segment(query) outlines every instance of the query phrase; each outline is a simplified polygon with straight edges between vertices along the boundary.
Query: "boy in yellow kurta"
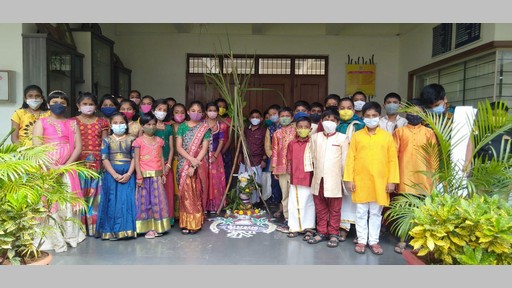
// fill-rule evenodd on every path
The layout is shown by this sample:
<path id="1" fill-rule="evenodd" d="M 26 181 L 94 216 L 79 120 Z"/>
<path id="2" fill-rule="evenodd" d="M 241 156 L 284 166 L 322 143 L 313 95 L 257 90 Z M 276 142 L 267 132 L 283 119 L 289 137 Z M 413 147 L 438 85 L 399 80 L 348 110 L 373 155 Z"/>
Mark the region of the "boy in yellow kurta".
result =
<path id="1" fill-rule="evenodd" d="M 357 243 L 354 250 L 361 254 L 365 253 L 367 243 L 371 251 L 380 256 L 383 252 L 382 247 L 378 244 L 381 225 L 383 207 L 389 205 L 390 198 L 388 194 L 394 192 L 399 181 L 399 172 L 396 146 L 390 133 L 378 127 L 381 106 L 376 102 L 368 102 L 363 106 L 362 113 L 366 127 L 356 132 L 352 137 L 346 161 L 343 180 L 348 191 L 352 193 L 352 200 L 356 205 L 356 221 Z"/>

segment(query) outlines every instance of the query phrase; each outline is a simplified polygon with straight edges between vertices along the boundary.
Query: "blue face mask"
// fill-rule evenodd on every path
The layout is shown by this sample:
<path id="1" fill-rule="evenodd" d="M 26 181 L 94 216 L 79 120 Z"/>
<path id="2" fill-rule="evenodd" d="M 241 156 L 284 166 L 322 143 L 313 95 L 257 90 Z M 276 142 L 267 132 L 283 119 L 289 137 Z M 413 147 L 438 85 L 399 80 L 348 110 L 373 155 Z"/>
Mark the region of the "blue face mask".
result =
<path id="1" fill-rule="evenodd" d="M 433 108 L 429 109 L 430 112 L 436 114 L 443 114 L 445 110 L 444 104 L 445 103 L 441 104 L 440 105 Z"/>
<path id="2" fill-rule="evenodd" d="M 53 114 L 57 115 L 61 115 L 65 113 L 67 106 L 65 106 L 59 103 L 54 104 L 50 105 L 50 109 Z"/>
<path id="3" fill-rule="evenodd" d="M 274 122 L 272 120 L 268 119 L 267 119 L 263 122 L 265 122 L 265 125 L 270 127 L 270 126 L 274 125 Z"/>
<path id="4" fill-rule="evenodd" d="M 270 116 L 270 120 L 275 123 L 279 121 L 279 115 L 277 114 L 272 115 Z"/>
<path id="5" fill-rule="evenodd" d="M 309 114 L 311 115 L 309 116 L 313 123 L 317 123 L 319 122 L 321 118 L 321 114 L 311 113 L 313 114 Z"/>
<path id="6" fill-rule="evenodd" d="M 114 134 L 125 134 L 127 128 L 126 124 L 113 124 L 112 126 L 112 130 Z"/>
<path id="7" fill-rule="evenodd" d="M 296 121 L 300 118 L 305 117 L 309 117 L 309 114 L 305 112 L 301 112 L 303 111 L 295 113 L 294 117 L 293 115 L 294 121 Z"/>
<path id="8" fill-rule="evenodd" d="M 109 117 L 118 110 L 114 107 L 103 107 L 99 109 L 101 110 L 101 112 L 107 117 Z"/>

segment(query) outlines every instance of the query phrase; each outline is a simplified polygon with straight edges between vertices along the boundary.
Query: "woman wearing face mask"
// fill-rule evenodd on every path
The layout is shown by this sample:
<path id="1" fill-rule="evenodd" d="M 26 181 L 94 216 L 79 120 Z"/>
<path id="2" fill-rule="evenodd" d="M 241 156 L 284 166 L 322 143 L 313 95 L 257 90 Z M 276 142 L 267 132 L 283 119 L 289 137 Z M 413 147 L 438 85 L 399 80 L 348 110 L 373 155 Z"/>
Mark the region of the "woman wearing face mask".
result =
<path id="1" fill-rule="evenodd" d="M 95 95 L 88 92 L 78 94 L 77 105 L 80 114 L 74 118 L 78 125 L 82 140 L 82 151 L 79 160 L 84 162 L 87 168 L 94 170 L 102 175 L 101 151 L 102 139 L 108 136 L 109 124 L 107 120 L 95 115 L 97 104 L 97 99 Z M 101 180 L 88 177 L 80 176 L 81 187 L 85 202 L 87 203 L 82 220 L 86 230 L 86 235 L 91 236 L 95 235 L 98 206 L 102 189 L 101 188 Z"/>
<path id="2" fill-rule="evenodd" d="M 171 225 L 174 225 L 174 197 L 175 191 L 174 176 L 172 172 L 172 164 L 174 152 L 174 135 L 172 126 L 164 122 L 168 117 L 168 105 L 166 99 L 158 99 L 153 104 L 152 111 L 156 119 L 157 119 L 156 126 L 155 136 L 160 138 L 164 141 L 163 152 L 164 161 L 165 165 L 163 169 L 163 172 L 166 179 L 164 186 L 167 197 L 168 206 L 169 206 Z"/>
<path id="3" fill-rule="evenodd" d="M 15 144 L 19 143 L 23 145 L 30 146 L 32 145 L 32 132 L 34 123 L 40 118 L 49 116 L 50 112 L 44 99 L 42 89 L 36 85 L 29 85 L 24 90 L 24 94 L 23 103 L 20 109 L 16 110 L 11 117 L 11 124 L 14 131 L 11 135 L 11 142 Z"/>
<path id="4" fill-rule="evenodd" d="M 34 124 L 33 137 L 33 146 L 52 143 L 56 148 L 49 153 L 49 156 L 52 161 L 51 166 L 58 167 L 76 162 L 80 157 L 82 142 L 80 131 L 75 120 L 66 118 L 65 114 L 70 102 L 68 95 L 59 89 L 48 94 L 47 99 L 51 113 L 48 117 L 41 118 Z M 67 218 L 74 218 L 76 221 L 80 221 L 80 211 L 79 207 L 72 207 L 71 205 L 61 206 L 57 205 L 51 209 L 57 223 L 55 229 L 59 229 L 57 225 L 63 227 L 65 233 L 46 233 L 42 250 L 54 250 L 57 252 L 62 252 L 67 250 L 67 245 L 75 247 L 86 238 L 79 225 L 72 221 L 67 221 Z M 80 185 L 80 181 L 76 172 L 63 175 L 65 183 L 69 183 L 69 189 L 70 193 L 75 193 L 81 197 L 83 196 Z M 35 239 L 37 244 L 39 239 Z"/>
<path id="5" fill-rule="evenodd" d="M 205 121 L 210 129 L 211 135 L 211 140 L 209 144 L 208 155 L 209 160 L 208 165 L 208 172 L 209 184 L 205 209 L 206 212 L 215 214 L 219 207 L 224 206 L 225 203 L 221 203 L 225 191 L 226 185 L 224 166 L 224 164 L 221 153 L 225 139 L 226 123 L 219 121 L 218 116 L 218 106 L 212 102 L 206 103 L 206 117 Z"/>
<path id="6" fill-rule="evenodd" d="M 98 216 L 95 236 L 102 239 L 115 240 L 126 238 L 136 238 L 136 224 L 135 174 L 134 176 L 135 168 L 132 150 L 132 144 L 136 137 L 128 134 L 128 121 L 125 115 L 119 112 L 117 112 L 110 116 L 110 126 L 113 133 L 103 140 L 101 151 L 105 172 L 102 179 L 103 193 L 98 212 Z"/>

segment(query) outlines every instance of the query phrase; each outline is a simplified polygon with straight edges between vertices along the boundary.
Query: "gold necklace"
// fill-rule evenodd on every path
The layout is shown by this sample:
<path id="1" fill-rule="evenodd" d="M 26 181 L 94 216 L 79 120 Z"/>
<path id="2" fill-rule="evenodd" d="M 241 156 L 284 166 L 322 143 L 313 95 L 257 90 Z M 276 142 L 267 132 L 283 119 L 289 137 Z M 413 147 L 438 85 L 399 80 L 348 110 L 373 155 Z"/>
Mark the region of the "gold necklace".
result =
<path id="1" fill-rule="evenodd" d="M 77 118 L 79 118 L 81 122 L 87 124 L 91 124 L 96 122 L 97 118 L 96 116 L 89 118 L 85 117 L 81 115 L 77 116 Z"/>
<path id="2" fill-rule="evenodd" d="M 123 140 L 121 139 L 125 138 L 126 135 L 122 135 L 121 137 L 118 137 L 114 134 L 111 135 L 118 141 Z"/>

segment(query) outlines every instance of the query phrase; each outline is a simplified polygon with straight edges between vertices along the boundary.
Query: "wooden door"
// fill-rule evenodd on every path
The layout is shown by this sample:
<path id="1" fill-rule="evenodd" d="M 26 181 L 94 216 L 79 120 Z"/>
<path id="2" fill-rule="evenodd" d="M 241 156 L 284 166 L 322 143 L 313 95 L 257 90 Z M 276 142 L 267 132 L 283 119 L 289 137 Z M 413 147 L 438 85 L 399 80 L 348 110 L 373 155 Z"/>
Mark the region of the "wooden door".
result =
<path id="1" fill-rule="evenodd" d="M 204 76 L 201 74 L 196 75 L 187 75 L 186 94 L 186 106 L 193 101 L 200 101 L 204 104 L 215 100 L 220 97 L 218 90 L 214 89 L 212 84 L 208 85 L 205 80 Z"/>
<path id="2" fill-rule="evenodd" d="M 323 76 L 297 76 L 294 78 L 293 101 L 303 100 L 309 102 L 307 103 L 319 102 L 323 104 L 324 98 L 328 95 L 326 90 L 327 86 L 327 77 Z"/>
<path id="3" fill-rule="evenodd" d="M 260 91 L 259 92 L 260 97 L 258 97 L 250 103 L 256 108 L 262 111 L 266 110 L 269 106 L 273 104 L 277 104 L 281 106 L 293 106 L 292 87 L 292 78 L 288 75 L 284 76 L 274 75 L 260 75 L 258 86 L 261 88 L 268 89 L 270 90 Z"/>

